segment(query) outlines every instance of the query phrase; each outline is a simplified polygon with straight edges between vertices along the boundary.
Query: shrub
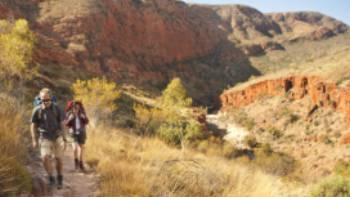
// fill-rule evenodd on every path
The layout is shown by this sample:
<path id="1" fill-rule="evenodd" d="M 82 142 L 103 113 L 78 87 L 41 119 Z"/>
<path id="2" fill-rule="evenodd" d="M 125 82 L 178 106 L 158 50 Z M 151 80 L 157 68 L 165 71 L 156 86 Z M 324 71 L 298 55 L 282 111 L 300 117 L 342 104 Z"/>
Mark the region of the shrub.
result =
<path id="1" fill-rule="evenodd" d="M 153 135 L 158 128 L 159 128 L 161 124 L 164 120 L 164 117 L 162 112 L 160 109 L 148 107 L 144 105 L 138 104 L 133 105 L 133 109 L 135 113 L 135 117 L 137 121 L 137 131 L 142 135 Z"/>
<path id="2" fill-rule="evenodd" d="M 250 148 L 253 148 L 257 146 L 258 144 L 257 140 L 256 140 L 255 136 L 251 135 L 247 135 L 244 140 L 244 144 L 248 145 Z"/>
<path id="3" fill-rule="evenodd" d="M 238 157 L 242 155 L 242 151 L 233 145 L 229 143 L 225 143 L 223 146 L 223 156 L 230 159 L 233 158 L 234 158 Z"/>
<path id="4" fill-rule="evenodd" d="M 185 132 L 185 136 L 184 136 L 186 141 L 193 142 L 197 140 L 204 139 L 206 137 L 204 131 L 203 133 L 204 129 L 203 126 L 197 121 L 193 119 L 189 119 L 191 120 L 188 120 L 186 125 Z"/>
<path id="5" fill-rule="evenodd" d="M 0 155 L 0 196 L 16 196 L 22 192 L 23 191 L 30 191 L 32 186 L 31 181 L 31 176 L 24 166 L 18 161 L 14 158 L 8 157 L 9 156 Z"/>
<path id="6" fill-rule="evenodd" d="M 346 178 L 339 176 L 335 176 L 333 177 L 329 177 L 325 179 L 319 183 L 314 186 L 309 194 L 310 197 L 345 197 L 350 196 L 350 182 Z"/>
<path id="7" fill-rule="evenodd" d="M 244 111 L 238 111 L 237 113 L 236 111 L 235 118 L 240 125 L 241 125 L 249 131 L 251 131 L 255 126 L 255 122 L 253 118 L 249 117 L 247 113 Z"/>
<path id="8" fill-rule="evenodd" d="M 166 121 L 163 123 L 161 125 L 157 131 L 159 137 L 168 143 L 177 145 L 181 143 L 184 138 L 185 134 L 186 122 L 180 117 L 174 114 L 174 116 L 172 117 L 168 117 Z"/>
<path id="9" fill-rule="evenodd" d="M 347 162 L 343 160 L 338 160 L 336 164 L 333 171 L 334 171 L 334 173 L 338 175 L 343 176 L 350 178 L 350 164 Z"/>
<path id="10" fill-rule="evenodd" d="M 272 149 L 270 149 L 269 145 L 265 145 L 261 147 L 254 150 L 255 154 L 255 158 L 254 163 L 260 167 L 265 171 L 272 174 L 277 175 L 283 176 L 287 175 L 293 171 L 295 166 L 295 160 L 291 157 L 285 154 L 273 152 Z"/>
<path id="11" fill-rule="evenodd" d="M 161 101 L 160 101 L 162 108 L 172 107 L 180 108 L 191 107 L 192 105 L 192 100 L 187 94 L 186 90 L 183 85 L 180 79 L 181 78 L 174 78 L 168 85 L 164 91 L 162 93 Z"/>
<path id="12" fill-rule="evenodd" d="M 111 116 L 113 111 L 117 110 L 117 106 L 115 102 L 120 96 L 120 91 L 115 82 L 108 82 L 106 78 L 94 78 L 86 81 L 78 80 L 74 83 L 72 87 L 74 94 L 75 99 L 82 101 L 86 109 L 91 121 L 93 127 L 97 125 L 100 120 L 108 120 Z"/>
<path id="13" fill-rule="evenodd" d="M 267 129 L 268 133 L 270 133 L 273 137 L 273 139 L 277 139 L 283 136 L 283 133 L 278 129 L 274 127 L 270 127 Z"/>
<path id="14" fill-rule="evenodd" d="M 23 164 L 25 161 L 27 153 L 26 150 L 26 145 L 27 144 L 23 143 L 24 139 L 24 130 L 25 130 L 22 126 L 24 121 L 22 113 L 20 113 L 23 108 L 16 100 L 17 99 L 3 94 L 0 94 L 0 103 L 1 107 L 0 112 L 0 154 L 0 196 L 16 196 L 23 191 L 30 191 L 31 187 L 31 176 L 27 171 Z"/>
<path id="15" fill-rule="evenodd" d="M 204 134 L 202 126 L 195 120 L 191 119 L 188 120 L 183 117 L 180 116 L 175 113 L 171 113 L 166 116 L 166 120 L 162 123 L 157 131 L 157 132 L 161 139 L 162 139 L 168 143 L 177 145 L 181 144 L 183 146 L 185 142 L 193 142 L 204 138 Z"/>
<path id="16" fill-rule="evenodd" d="M 264 143 L 260 145 L 260 147 L 264 154 L 269 155 L 270 155 L 274 152 L 273 151 L 270 144 L 268 143 Z"/>
<path id="17" fill-rule="evenodd" d="M 159 137 L 168 143 L 177 145 L 181 144 L 183 146 L 185 142 L 194 142 L 205 137 L 204 134 L 202 125 L 196 120 L 192 116 L 195 112 L 189 109 L 192 105 L 192 99 L 189 97 L 179 78 L 174 78 L 169 84 L 163 92 L 162 96 L 159 100 L 159 106 L 152 108 L 140 105 L 135 105 L 134 109 L 139 128 L 144 135 L 144 133 L 153 134 L 155 130 Z"/>
<path id="18" fill-rule="evenodd" d="M 255 122 L 254 119 L 250 118 L 247 118 L 244 122 L 243 120 L 243 125 L 248 131 L 252 131 L 255 126 Z"/>
<path id="19" fill-rule="evenodd" d="M 292 123 L 296 122 L 300 119 L 299 115 L 295 114 L 291 114 L 290 117 L 290 122 Z"/>
<path id="20" fill-rule="evenodd" d="M 3 79 L 8 79 L 17 76 L 15 77 L 25 78 L 30 76 L 27 71 L 28 71 L 28 65 L 31 61 L 35 40 L 34 34 L 30 31 L 27 20 L 22 19 L 18 19 L 15 23 L 11 23 L 4 20 L 0 20 L 0 74 Z"/>

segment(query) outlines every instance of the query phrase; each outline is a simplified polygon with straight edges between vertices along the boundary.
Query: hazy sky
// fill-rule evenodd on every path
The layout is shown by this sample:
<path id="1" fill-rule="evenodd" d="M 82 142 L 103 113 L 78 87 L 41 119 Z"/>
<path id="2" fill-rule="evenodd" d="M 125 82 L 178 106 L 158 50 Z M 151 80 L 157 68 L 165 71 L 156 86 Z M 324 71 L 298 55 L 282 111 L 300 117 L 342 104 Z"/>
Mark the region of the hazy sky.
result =
<path id="1" fill-rule="evenodd" d="M 257 9 L 262 12 L 275 12 L 298 11 L 317 11 L 342 21 L 350 25 L 350 0 L 185 0 L 185 2 L 195 3 L 210 4 L 239 4 L 248 5 Z"/>

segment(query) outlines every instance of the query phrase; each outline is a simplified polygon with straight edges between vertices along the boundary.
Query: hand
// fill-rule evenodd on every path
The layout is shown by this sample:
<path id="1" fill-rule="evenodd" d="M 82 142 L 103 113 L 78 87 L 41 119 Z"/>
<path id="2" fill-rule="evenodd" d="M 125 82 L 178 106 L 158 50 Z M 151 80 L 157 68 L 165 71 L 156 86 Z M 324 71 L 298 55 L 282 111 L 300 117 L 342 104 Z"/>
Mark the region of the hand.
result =
<path id="1" fill-rule="evenodd" d="M 63 142 L 64 149 L 63 147 L 64 152 L 65 151 L 67 147 L 67 141 L 65 139 Z"/>
<path id="2" fill-rule="evenodd" d="M 63 138 L 63 149 L 65 152 L 67 145 L 67 140 L 64 136 Z"/>
<path id="3" fill-rule="evenodd" d="M 34 149 L 38 147 L 38 141 L 35 139 L 33 139 L 32 142 L 32 146 Z"/>

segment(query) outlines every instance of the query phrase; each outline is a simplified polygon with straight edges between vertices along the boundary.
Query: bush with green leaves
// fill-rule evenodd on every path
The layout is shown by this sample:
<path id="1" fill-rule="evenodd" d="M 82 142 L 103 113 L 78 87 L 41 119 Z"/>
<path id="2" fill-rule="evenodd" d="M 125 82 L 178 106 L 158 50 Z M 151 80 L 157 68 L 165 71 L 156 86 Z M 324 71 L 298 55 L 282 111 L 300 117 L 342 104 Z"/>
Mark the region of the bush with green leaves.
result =
<path id="1" fill-rule="evenodd" d="M 309 194 L 309 197 L 346 197 L 350 196 L 350 182 L 347 178 L 340 176 L 332 176 L 323 180 L 314 186 L 311 190 Z"/>
<path id="2" fill-rule="evenodd" d="M 193 142 L 197 140 L 203 139 L 205 137 L 204 134 L 202 125 L 197 121 L 193 119 L 188 119 L 179 115 L 174 112 L 166 115 L 166 120 L 162 123 L 157 131 L 157 133 L 161 139 L 162 139 L 168 143 L 172 144 L 179 145 L 179 144 L 184 145 L 185 142 Z"/>
<path id="3" fill-rule="evenodd" d="M 174 78 L 168 85 L 164 91 L 162 92 L 162 96 L 160 100 L 161 107 L 164 108 L 169 108 L 167 107 L 176 108 L 182 108 L 191 107 L 192 105 L 192 100 L 188 95 L 186 90 L 182 83 L 180 78 Z"/>
<path id="4" fill-rule="evenodd" d="M 134 105 L 134 110 L 137 121 L 138 133 L 149 135 L 156 134 L 163 140 L 170 144 L 180 145 L 184 146 L 185 143 L 194 143 L 206 137 L 204 131 L 203 125 L 196 120 L 196 115 L 192 107 L 192 99 L 188 96 L 185 88 L 179 78 L 173 79 L 162 93 L 162 95 L 158 101 L 158 105 L 152 107 L 138 104 Z"/>

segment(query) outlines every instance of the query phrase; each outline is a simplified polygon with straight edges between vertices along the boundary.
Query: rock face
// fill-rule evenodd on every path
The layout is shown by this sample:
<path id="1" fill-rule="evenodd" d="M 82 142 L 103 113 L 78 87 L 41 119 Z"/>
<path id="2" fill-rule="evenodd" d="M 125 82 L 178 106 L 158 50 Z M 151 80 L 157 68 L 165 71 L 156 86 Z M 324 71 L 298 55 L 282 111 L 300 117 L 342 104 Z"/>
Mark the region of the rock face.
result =
<path id="1" fill-rule="evenodd" d="M 180 77 L 195 99 L 203 104 L 213 103 L 216 96 L 226 85 L 246 80 L 252 74 L 259 74 L 250 64 L 247 58 L 234 44 L 227 41 L 227 33 L 218 27 L 218 19 L 209 20 L 217 15 L 213 10 L 198 6 L 189 6 L 183 2 L 170 0 L 149 0 L 145 1 L 125 0 L 121 1 L 109 0 L 80 0 L 76 1 L 62 0 L 60 1 L 51 1 L 31 2 L 37 7 L 32 26 L 39 39 L 39 45 L 34 54 L 34 60 L 43 65 L 57 64 L 67 66 L 78 67 L 96 75 L 105 75 L 114 80 L 121 83 L 131 83 L 138 86 L 162 89 L 174 77 Z"/>
<path id="2" fill-rule="evenodd" d="M 266 15 L 253 8 L 247 6 L 237 5 L 233 5 L 231 6 L 214 6 L 212 7 L 227 25 L 228 29 L 227 30 L 231 33 L 231 37 L 240 40 L 254 40 L 260 37 L 271 37 L 282 33 L 280 26 L 276 22 Z"/>
<path id="3" fill-rule="evenodd" d="M 346 117 L 346 120 L 350 128 L 350 88 L 338 88 L 335 83 L 329 82 L 315 76 L 288 76 L 285 77 L 267 80 L 255 83 L 247 87 L 233 89 L 226 91 L 220 96 L 222 105 L 222 110 L 224 111 L 233 107 L 236 108 L 243 107 L 254 102 L 265 95 L 275 96 L 288 94 L 289 97 L 293 99 L 300 99 L 308 95 L 309 95 L 315 107 L 331 107 L 338 111 L 345 113 Z M 310 113 L 312 113 L 313 109 L 310 109 Z M 344 139 L 343 142 L 349 140 Z M 349 137 L 343 136 L 347 138 Z"/>
<path id="4" fill-rule="evenodd" d="M 82 69 L 96 75 L 105 75 L 120 83 L 131 83 L 138 86 L 159 91 L 174 77 L 180 77 L 193 98 L 201 104 L 215 103 L 216 96 L 226 87 L 246 80 L 252 75 L 259 75 L 258 71 L 249 64 L 248 56 L 261 55 L 270 50 L 284 50 L 283 41 L 288 40 L 297 40 L 303 36 L 295 33 L 306 27 L 309 36 L 316 40 L 326 38 L 346 31 L 347 26 L 333 19 L 322 15 L 302 13 L 290 14 L 274 14 L 266 15 L 253 8 L 239 5 L 231 6 L 214 6 L 188 5 L 181 1 L 169 0 L 64 0 L 57 1 L 51 0 L 2 0 L 0 4 L 0 18 L 15 18 L 24 17 L 28 19 L 38 38 L 38 45 L 34 55 L 34 61 L 44 66 L 55 65 L 68 66 Z M 297 36 L 291 38 L 290 32 Z"/>
<path id="5" fill-rule="evenodd" d="M 55 35 L 55 39 L 59 40 L 60 44 L 66 48 L 72 54 L 79 55 L 82 63 L 87 59 L 93 59 L 99 63 L 101 67 L 101 71 L 106 70 L 116 71 L 123 70 L 123 67 L 131 67 L 130 64 L 146 67 L 155 67 L 176 62 L 189 60 L 195 58 L 206 56 L 215 49 L 222 37 L 219 32 L 209 22 L 202 20 L 200 16 L 196 16 L 186 4 L 175 1 L 133 1 L 129 0 L 121 1 L 105 0 L 101 1 L 89 0 L 78 3 L 65 0 L 57 2 L 45 2 L 41 3 L 40 18 L 38 22 L 38 29 L 45 35 Z M 60 10 L 60 6 L 65 6 L 68 11 L 73 12 L 71 15 L 67 15 L 65 10 Z M 133 73 L 132 67 L 128 73 Z M 78 14 L 73 14 L 75 10 Z"/>
<path id="6" fill-rule="evenodd" d="M 349 29 L 347 25 L 330 17 L 324 15 L 320 13 L 314 12 L 289 12 L 285 13 L 274 13 L 267 15 L 279 25 L 283 33 L 288 33 L 292 34 L 292 37 L 287 38 L 288 40 L 303 39 L 318 40 L 328 38 L 338 34 L 343 33 Z"/>
<path id="7" fill-rule="evenodd" d="M 257 56 L 268 50 L 284 50 L 283 43 L 288 42 L 294 42 L 300 40 L 321 40 L 346 32 L 349 27 L 345 24 L 332 18 L 316 12 L 298 12 L 278 13 L 264 14 L 253 8 L 240 5 L 232 5 L 230 6 L 210 6 L 221 18 L 223 22 L 222 28 L 227 31 L 229 40 L 237 44 L 242 46 L 246 54 L 250 56 Z M 265 46 L 271 46 L 267 50 Z"/>

